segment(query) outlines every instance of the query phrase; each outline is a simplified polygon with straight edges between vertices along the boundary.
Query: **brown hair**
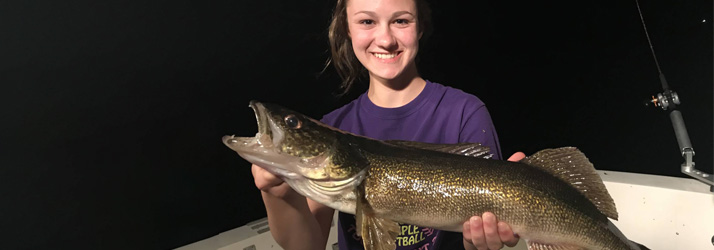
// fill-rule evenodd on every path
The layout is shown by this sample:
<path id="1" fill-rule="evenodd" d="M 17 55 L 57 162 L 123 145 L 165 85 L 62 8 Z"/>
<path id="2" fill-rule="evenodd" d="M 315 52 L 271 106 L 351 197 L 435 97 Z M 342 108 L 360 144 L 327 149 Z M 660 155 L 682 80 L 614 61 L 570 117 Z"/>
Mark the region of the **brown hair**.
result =
<path id="1" fill-rule="evenodd" d="M 346 6 L 348 0 L 337 0 L 328 31 L 329 42 L 331 49 L 331 57 L 327 62 L 327 67 L 331 62 L 342 80 L 340 87 L 341 91 L 340 95 L 346 94 L 352 87 L 358 78 L 366 72 L 366 70 L 356 57 L 352 48 L 347 19 Z M 431 11 L 426 0 L 414 0 L 416 4 L 418 30 L 422 35 L 419 42 L 423 44 L 431 33 L 432 29 L 431 18 Z"/>

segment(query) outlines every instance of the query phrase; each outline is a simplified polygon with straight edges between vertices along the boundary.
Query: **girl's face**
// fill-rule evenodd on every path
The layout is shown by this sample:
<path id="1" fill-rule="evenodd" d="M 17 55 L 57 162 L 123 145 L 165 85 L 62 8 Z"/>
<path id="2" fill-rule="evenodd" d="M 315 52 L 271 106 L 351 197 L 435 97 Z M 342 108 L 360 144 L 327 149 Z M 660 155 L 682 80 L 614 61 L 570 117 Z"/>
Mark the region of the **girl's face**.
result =
<path id="1" fill-rule="evenodd" d="M 418 51 L 418 41 L 421 35 L 418 31 L 417 18 L 417 8 L 414 0 L 348 0 L 346 8 L 348 26 L 354 52 L 358 59 L 370 73 L 370 77 L 388 80 L 394 79 L 401 75 L 408 67 L 415 67 L 414 60 Z"/>

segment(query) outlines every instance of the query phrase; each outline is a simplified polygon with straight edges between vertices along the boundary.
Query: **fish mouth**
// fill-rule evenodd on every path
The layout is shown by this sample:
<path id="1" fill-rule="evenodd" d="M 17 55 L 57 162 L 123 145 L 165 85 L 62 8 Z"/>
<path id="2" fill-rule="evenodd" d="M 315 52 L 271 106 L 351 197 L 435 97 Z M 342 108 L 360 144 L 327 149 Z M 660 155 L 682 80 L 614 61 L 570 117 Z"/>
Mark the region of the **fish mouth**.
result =
<path id="1" fill-rule="evenodd" d="M 281 142 L 283 137 L 283 132 L 268 115 L 265 106 L 254 100 L 250 102 L 249 107 L 253 109 L 257 123 L 258 131 L 254 137 L 247 137 L 225 136 L 223 137 L 223 141 L 226 146 L 237 151 L 246 147 L 254 147 L 256 146 L 264 148 L 273 148 Z"/>
<path id="2" fill-rule="evenodd" d="M 222 138 L 224 144 L 239 154 L 244 159 L 252 163 L 260 166 L 269 172 L 275 175 L 290 178 L 298 178 L 302 177 L 297 173 L 289 170 L 284 166 L 290 166 L 290 163 L 286 163 L 286 159 L 283 154 L 276 153 L 273 147 L 267 147 L 265 143 L 260 143 L 260 137 L 238 137 L 231 135 L 227 135 Z"/>
<path id="3" fill-rule="evenodd" d="M 251 101 L 249 105 L 254 111 L 258 127 L 258 131 L 254 137 L 240 137 L 233 135 L 227 135 L 222 137 L 223 143 L 246 160 L 261 167 L 274 175 L 291 179 L 306 179 L 312 181 L 318 189 L 325 190 L 339 189 L 354 181 L 355 177 L 335 178 L 329 173 L 330 169 L 325 165 L 329 160 L 329 156 L 323 154 L 307 158 L 289 155 L 288 153 L 281 152 L 282 142 L 287 132 L 278 123 L 282 122 L 272 114 L 270 108 L 256 101 Z M 328 172 L 323 174 L 324 171 Z"/>
<path id="4" fill-rule="evenodd" d="M 252 163 L 259 165 L 275 175 L 291 178 L 295 178 L 298 174 L 285 169 L 286 162 L 285 155 L 279 153 L 277 149 L 284 137 L 282 129 L 271 119 L 265 106 L 257 101 L 252 100 L 249 105 L 254 111 L 258 127 L 258 131 L 254 137 L 238 137 L 234 135 L 227 135 L 222 137 L 222 140 L 225 145 L 236 152 L 242 157 Z"/>
<path id="5" fill-rule="evenodd" d="M 281 135 L 278 141 L 270 138 L 275 137 L 273 134 L 282 135 L 282 132 L 269 117 L 265 107 L 260 103 L 254 100 L 252 100 L 248 106 L 253 109 L 256 119 L 258 130 L 257 134 L 254 138 L 256 143 L 264 147 L 272 147 L 276 145 L 282 139 Z"/>

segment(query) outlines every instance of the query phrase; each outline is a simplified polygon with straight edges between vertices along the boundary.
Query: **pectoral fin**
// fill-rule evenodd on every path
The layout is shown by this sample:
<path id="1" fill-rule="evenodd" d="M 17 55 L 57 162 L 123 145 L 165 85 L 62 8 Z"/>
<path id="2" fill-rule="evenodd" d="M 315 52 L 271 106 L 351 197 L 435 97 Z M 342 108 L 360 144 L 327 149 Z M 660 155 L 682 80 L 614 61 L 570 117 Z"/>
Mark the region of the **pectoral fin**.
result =
<path id="1" fill-rule="evenodd" d="M 357 193 L 356 220 L 357 232 L 362 238 L 365 250 L 394 250 L 396 247 L 396 239 L 399 233 L 399 224 L 390 220 L 376 217 L 364 198 L 364 193 L 359 187 L 356 191 Z"/>
<path id="2" fill-rule="evenodd" d="M 549 244 L 544 244 L 533 242 L 528 242 L 527 244 L 528 250 L 584 250 L 586 249 L 580 247 L 574 246 L 553 245 Z"/>

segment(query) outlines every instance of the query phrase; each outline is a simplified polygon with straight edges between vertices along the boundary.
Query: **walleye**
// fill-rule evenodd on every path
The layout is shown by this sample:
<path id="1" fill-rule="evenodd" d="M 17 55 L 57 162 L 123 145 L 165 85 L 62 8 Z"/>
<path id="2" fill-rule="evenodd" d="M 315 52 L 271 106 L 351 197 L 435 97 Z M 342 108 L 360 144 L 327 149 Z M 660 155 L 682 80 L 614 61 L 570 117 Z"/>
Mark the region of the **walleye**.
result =
<path id="1" fill-rule="evenodd" d="M 223 143 L 248 161 L 258 165 L 281 178 L 300 194 L 337 210 L 355 215 L 358 229 L 366 249 L 393 250 L 400 223 L 404 223 L 450 231 L 461 232 L 463 223 L 473 216 L 489 211 L 511 226 L 514 232 L 527 242 L 528 249 L 638 249 L 616 230 L 608 218 L 618 219 L 615 204 L 589 160 L 578 149 L 571 147 L 542 150 L 518 162 L 512 162 L 489 159 L 488 148 L 472 143 L 450 144 L 433 144 L 403 141 L 380 141 L 342 131 L 301 114 L 276 105 L 250 101 L 258 123 L 258 132 L 255 137 L 223 136 Z"/>

